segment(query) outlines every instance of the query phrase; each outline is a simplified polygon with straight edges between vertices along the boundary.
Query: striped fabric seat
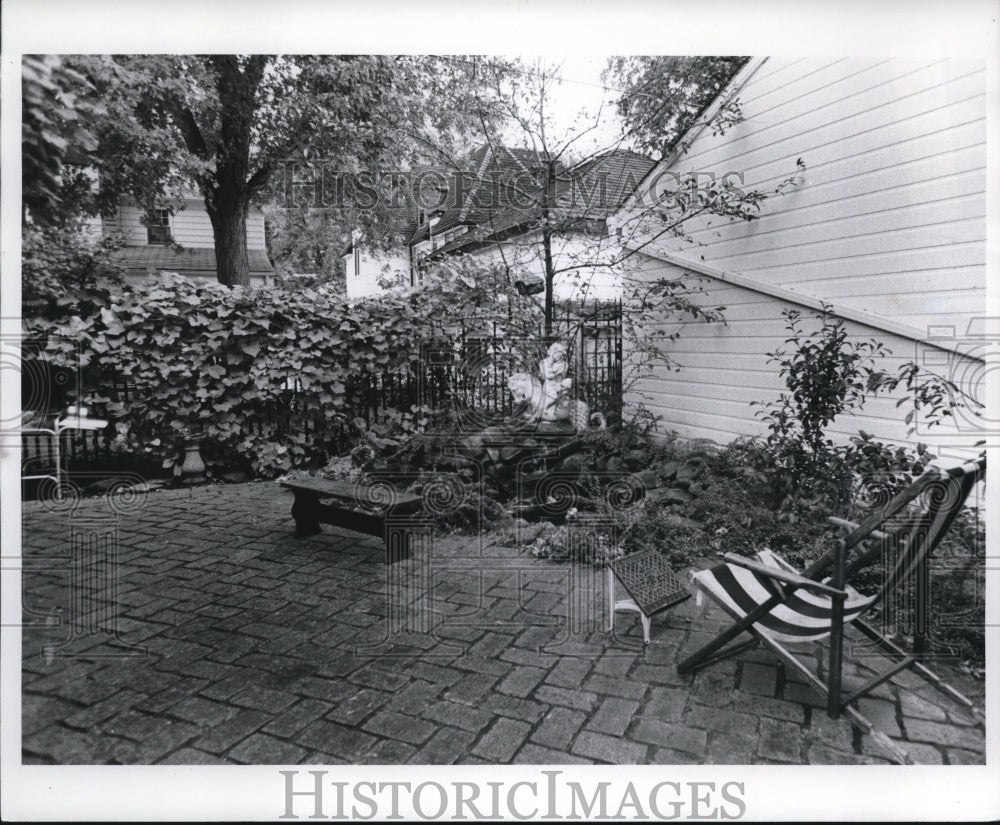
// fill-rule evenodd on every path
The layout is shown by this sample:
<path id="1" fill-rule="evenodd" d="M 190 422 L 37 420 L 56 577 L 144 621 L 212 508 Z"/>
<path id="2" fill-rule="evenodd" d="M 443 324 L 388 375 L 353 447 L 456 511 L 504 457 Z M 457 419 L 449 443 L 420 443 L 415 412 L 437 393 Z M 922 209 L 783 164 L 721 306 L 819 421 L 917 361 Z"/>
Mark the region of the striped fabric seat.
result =
<path id="1" fill-rule="evenodd" d="M 912 670 L 979 718 L 982 714 L 973 703 L 925 666 L 921 660 L 928 651 L 930 556 L 986 474 L 985 453 L 978 460 L 948 469 L 928 467 L 923 474 L 859 524 L 838 517 L 829 520 L 849 532 L 800 574 L 768 549 L 759 553 L 759 563 L 727 553 L 726 562 L 692 576 L 698 595 L 707 595 L 733 617 L 734 622 L 677 664 L 678 673 L 684 674 L 759 642 L 771 649 L 790 669 L 827 698 L 827 714 L 834 719 L 844 712 L 899 762 L 911 761 L 907 753 L 852 705 L 903 670 Z M 845 626 L 853 621 L 854 629 L 878 646 L 894 662 L 845 697 L 843 679 Z M 861 619 L 861 614 L 881 598 L 905 592 L 913 584 L 914 635 L 907 650 Z M 880 565 L 883 577 L 877 594 L 867 598 L 844 584 L 870 565 Z M 785 646 L 829 638 L 825 676 L 815 662 Z M 843 612 L 839 611 L 834 595 L 843 597 Z M 749 634 L 752 639 L 740 643 L 738 638 Z"/>
<path id="2" fill-rule="evenodd" d="M 825 638 L 831 631 L 831 598 L 799 588 L 791 593 L 779 604 L 752 626 L 755 631 L 765 634 L 776 641 L 789 643 L 813 641 Z M 780 592 L 781 584 L 744 568 L 726 563 L 697 573 L 692 578 L 699 588 L 708 593 L 736 617 L 741 617 Z M 847 587 L 848 596 L 845 602 L 844 624 L 858 617 L 876 601 L 877 596 L 866 597 Z"/>

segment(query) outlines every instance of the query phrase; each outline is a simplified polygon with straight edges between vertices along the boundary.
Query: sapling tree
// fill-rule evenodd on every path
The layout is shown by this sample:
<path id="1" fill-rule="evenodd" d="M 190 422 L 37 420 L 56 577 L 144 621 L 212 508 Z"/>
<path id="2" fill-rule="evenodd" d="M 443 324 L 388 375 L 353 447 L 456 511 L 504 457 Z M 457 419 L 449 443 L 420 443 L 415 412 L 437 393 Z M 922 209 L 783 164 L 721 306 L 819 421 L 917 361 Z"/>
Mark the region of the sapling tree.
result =
<path id="1" fill-rule="evenodd" d="M 463 202 L 450 204 L 459 215 L 444 226 L 469 230 L 428 249 L 432 257 L 460 250 L 496 263 L 526 292 L 537 282 L 545 337 L 554 335 L 554 305 L 616 295 L 625 303 L 624 332 L 633 347 L 632 367 L 640 372 L 652 360 L 676 368 L 668 347 L 679 335 L 675 320 L 722 321 L 724 307 L 707 306 L 699 297 L 699 276 L 650 277 L 639 254 L 665 236 L 693 243 L 686 228 L 696 220 L 754 221 L 767 198 L 782 193 L 795 183 L 801 168 L 790 169 L 787 179 L 754 189 L 729 175 L 707 180 L 694 174 L 670 175 L 668 187 L 645 191 L 641 184 L 669 148 L 683 152 L 680 137 L 703 116 L 710 128 L 721 132 L 740 119 L 735 100 L 707 114 L 705 107 L 745 61 L 742 57 L 657 59 L 650 58 L 612 58 L 604 79 L 622 86 L 608 89 L 596 111 L 582 111 L 569 121 L 558 102 L 567 89 L 560 64 L 520 60 L 502 73 L 483 72 L 474 96 L 483 112 L 500 112 L 502 128 L 491 128 L 484 116 L 475 138 L 481 149 L 472 159 L 455 156 L 433 143 L 427 144 L 427 161 L 451 170 L 462 183 Z"/>
<path id="2" fill-rule="evenodd" d="M 862 430 L 842 444 L 833 437 L 831 427 L 838 419 L 861 412 L 869 398 L 903 389 L 896 407 L 910 406 L 904 420 L 913 433 L 915 415 L 922 413 L 924 426 L 935 427 L 961 407 L 974 409 L 981 405 L 950 380 L 907 360 L 892 373 L 882 366 L 891 351 L 876 339 L 852 337 L 845 323 L 826 304 L 817 318 L 821 326 L 808 332 L 799 310 L 785 310 L 787 337 L 782 345 L 769 354 L 769 363 L 776 364 L 785 388 L 773 402 L 752 402 L 758 418 L 768 426 L 765 442 L 768 465 L 765 469 L 775 504 L 786 508 L 807 504 L 828 508 L 846 505 L 860 491 L 866 498 L 880 500 L 895 493 L 932 459 L 924 444 L 918 444 L 912 449 L 890 446 Z"/>

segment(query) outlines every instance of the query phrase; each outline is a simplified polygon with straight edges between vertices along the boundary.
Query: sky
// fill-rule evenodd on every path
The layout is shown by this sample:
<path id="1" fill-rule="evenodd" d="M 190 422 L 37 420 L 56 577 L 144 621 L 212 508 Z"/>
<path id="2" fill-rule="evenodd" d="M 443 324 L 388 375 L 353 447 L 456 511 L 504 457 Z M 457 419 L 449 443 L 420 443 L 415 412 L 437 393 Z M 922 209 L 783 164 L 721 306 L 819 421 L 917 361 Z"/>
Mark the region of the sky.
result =
<path id="1" fill-rule="evenodd" d="M 560 79 L 546 103 L 546 127 L 553 145 L 557 146 L 577 136 L 571 147 L 572 155 L 584 157 L 596 151 L 617 145 L 622 126 L 615 107 L 617 92 L 614 88 L 607 88 L 601 76 L 610 55 L 593 55 L 551 56 L 540 59 L 546 71 L 555 70 Z M 516 145 L 521 137 L 515 127 L 509 133 L 512 144 Z M 531 66 L 538 58 L 521 56 L 524 62 Z"/>

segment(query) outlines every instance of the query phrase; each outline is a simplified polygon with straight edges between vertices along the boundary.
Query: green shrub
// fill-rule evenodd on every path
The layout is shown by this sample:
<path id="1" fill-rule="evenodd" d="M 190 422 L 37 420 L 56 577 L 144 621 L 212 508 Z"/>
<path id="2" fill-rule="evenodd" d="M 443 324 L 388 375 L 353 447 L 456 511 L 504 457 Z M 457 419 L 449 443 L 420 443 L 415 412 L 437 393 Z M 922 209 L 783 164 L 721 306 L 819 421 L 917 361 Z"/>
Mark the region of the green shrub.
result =
<path id="1" fill-rule="evenodd" d="M 107 412 L 118 420 L 116 446 L 123 450 L 160 456 L 168 463 L 176 459 L 180 443 L 188 432 L 204 434 L 202 453 L 208 462 L 241 466 L 261 475 L 272 475 L 323 461 L 351 426 L 348 417 L 367 405 L 369 388 L 387 374 L 412 375 L 421 357 L 422 342 L 447 335 L 484 297 L 479 289 L 458 280 L 406 294 L 393 294 L 351 305 L 328 284 L 313 289 L 237 288 L 197 283 L 176 275 L 153 278 L 108 298 L 109 304 L 88 317 L 75 316 L 49 325 L 49 360 L 70 365 L 80 348 L 87 386 L 107 386 L 110 376 L 125 377 L 134 388 L 129 404 L 110 398 L 89 397 L 90 405 L 107 404 Z M 370 445 L 388 437 L 382 425 L 403 436 L 417 427 L 424 410 L 398 412 L 399 421 L 377 422 L 362 436 Z"/>
<path id="2" fill-rule="evenodd" d="M 916 412 L 923 411 L 926 426 L 934 426 L 959 407 L 979 405 L 950 381 L 925 370 L 912 361 L 904 363 L 893 376 L 878 368 L 880 360 L 891 353 L 877 339 L 859 340 L 850 338 L 845 323 L 825 309 L 817 318 L 822 325 L 809 334 L 803 329 L 799 310 L 784 311 L 788 336 L 783 345 L 769 355 L 769 361 L 777 364 L 786 388 L 774 402 L 752 402 L 769 431 L 764 441 L 766 451 L 759 466 L 775 507 L 804 511 L 838 511 L 862 495 L 868 498 L 886 499 L 902 489 L 923 470 L 930 458 L 922 444 L 916 450 L 884 444 L 863 431 L 847 445 L 836 445 L 827 430 L 838 417 L 858 413 L 868 399 L 879 392 L 903 387 L 906 392 L 896 406 L 909 403 L 912 407 L 903 420 L 912 428 Z"/>
<path id="3" fill-rule="evenodd" d="M 25 327 L 34 332 L 40 332 L 59 322 L 65 322 L 74 317 L 89 318 L 109 304 L 113 293 L 124 288 L 124 271 L 114 258 L 114 251 L 122 245 L 121 237 L 107 235 L 97 239 L 88 238 L 79 226 L 69 225 L 44 229 L 25 225 L 22 235 L 22 311 Z"/>
<path id="4" fill-rule="evenodd" d="M 595 533 L 576 530 L 572 524 L 563 524 L 539 536 L 529 547 L 529 551 L 534 557 L 559 562 L 572 561 L 589 565 L 602 566 L 624 555 L 627 551 L 615 538 L 613 530 L 600 530 Z"/>
<path id="5" fill-rule="evenodd" d="M 468 481 L 453 473 L 423 472 L 408 488 L 408 492 L 423 496 L 424 502 L 421 512 L 433 520 L 436 527 L 442 531 L 479 534 L 491 530 L 497 523 L 507 519 L 508 515 L 506 510 L 496 497 L 496 490 L 491 488 L 487 481 Z"/>
<path id="6" fill-rule="evenodd" d="M 711 551 L 709 545 L 709 538 L 703 527 L 692 520 L 664 507 L 648 506 L 641 509 L 641 518 L 636 519 L 633 527 L 624 534 L 622 545 L 627 553 L 638 552 L 649 549 L 654 549 L 663 554 L 676 569 L 688 566 Z"/>

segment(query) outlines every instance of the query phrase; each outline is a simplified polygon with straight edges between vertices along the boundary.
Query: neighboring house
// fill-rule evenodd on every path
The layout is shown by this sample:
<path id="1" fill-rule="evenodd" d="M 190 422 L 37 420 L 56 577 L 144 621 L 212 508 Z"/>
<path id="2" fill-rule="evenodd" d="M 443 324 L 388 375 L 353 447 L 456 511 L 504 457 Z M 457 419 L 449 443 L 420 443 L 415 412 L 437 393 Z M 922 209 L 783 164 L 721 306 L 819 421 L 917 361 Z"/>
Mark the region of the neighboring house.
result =
<path id="1" fill-rule="evenodd" d="M 356 244 L 344 255 L 349 297 L 359 297 L 377 292 L 373 285 L 381 273 L 389 272 L 404 283 L 419 284 L 423 262 L 462 252 L 509 267 L 527 284 L 541 282 L 545 272 L 541 239 L 543 216 L 542 196 L 546 162 L 540 154 L 524 149 L 483 146 L 472 157 L 467 175 L 438 170 L 441 209 L 415 209 L 399 218 L 397 234 L 404 241 L 395 255 L 372 255 Z M 615 255 L 621 248 L 607 230 L 607 220 L 654 166 L 653 161 L 632 152 L 614 151 L 589 159 L 573 167 L 555 163 L 550 212 L 556 219 L 556 232 L 551 245 L 557 274 L 553 288 L 557 299 L 608 299 L 621 294 L 616 267 L 594 265 Z"/>
<path id="2" fill-rule="evenodd" d="M 984 329 L 986 241 L 986 72 L 982 60 L 780 59 L 752 59 L 712 106 L 738 95 L 744 119 L 721 135 L 695 130 L 684 138 L 690 151 L 666 160 L 641 186 L 636 195 L 646 198 L 662 180 L 661 172 L 741 173 L 744 187 L 765 190 L 796 173 L 798 158 L 805 163 L 804 177 L 784 194 L 764 202 L 759 221 L 689 225 L 696 246 L 663 237 L 645 247 L 633 241 L 645 278 L 702 275 L 705 306 L 725 306 L 726 325 L 684 323 L 671 350 L 682 370 L 641 379 L 627 399 L 663 416 L 662 426 L 686 437 L 707 437 L 724 444 L 737 435 L 766 433 L 749 402 L 775 399 L 781 387 L 777 366 L 767 356 L 786 339 L 782 310 L 799 309 L 807 317 L 825 301 L 856 337 L 879 339 L 893 352 L 889 368 L 912 358 L 982 398 L 985 351 L 998 340 Z M 986 436 L 978 421 L 961 415 L 957 428 L 907 434 L 897 396 L 871 401 L 862 414 L 839 423 L 842 437 L 862 429 L 889 441 L 914 440 L 965 447 Z M 636 203 L 618 217 L 627 225 Z"/>
<path id="3" fill-rule="evenodd" d="M 118 233 L 124 237 L 126 246 L 117 253 L 130 280 L 137 280 L 156 272 L 175 272 L 195 279 L 217 281 L 213 230 L 202 200 L 198 198 L 185 198 L 181 208 L 151 210 L 144 218 L 143 209 L 123 199 L 114 217 L 101 219 L 104 234 Z M 251 208 L 247 221 L 247 243 L 251 285 L 264 285 L 273 282 L 274 271 L 265 249 L 264 218 L 261 210 Z"/>
<path id="4" fill-rule="evenodd" d="M 608 232 L 608 220 L 655 165 L 653 161 L 633 152 L 618 150 L 589 158 L 573 167 L 556 169 L 551 211 L 556 231 L 552 239 L 552 251 L 555 270 L 554 293 L 557 300 L 618 298 L 621 294 L 620 269 L 614 262 L 622 252 L 618 239 Z M 415 247 L 419 252 L 441 255 L 457 252 L 468 253 L 510 267 L 528 281 L 542 282 L 545 271 L 541 229 L 544 221 L 539 187 L 534 191 L 521 189 L 509 194 L 511 200 L 523 195 L 522 203 L 503 204 L 501 208 L 470 209 L 462 216 L 443 215 L 434 231 L 444 242 L 433 252 L 427 248 L 428 242 L 420 237 Z M 522 170 L 536 177 L 543 166 L 542 160 L 530 156 L 515 158 Z"/>
<path id="5" fill-rule="evenodd" d="M 342 257 L 345 276 L 346 293 L 349 299 L 360 299 L 380 294 L 384 291 L 383 284 L 408 285 L 412 284 L 412 270 L 408 244 L 417 225 L 418 215 L 415 208 L 400 210 L 390 214 L 389 240 L 388 249 L 375 249 L 365 244 L 361 232 L 355 231 L 353 241 L 344 251 Z"/>

